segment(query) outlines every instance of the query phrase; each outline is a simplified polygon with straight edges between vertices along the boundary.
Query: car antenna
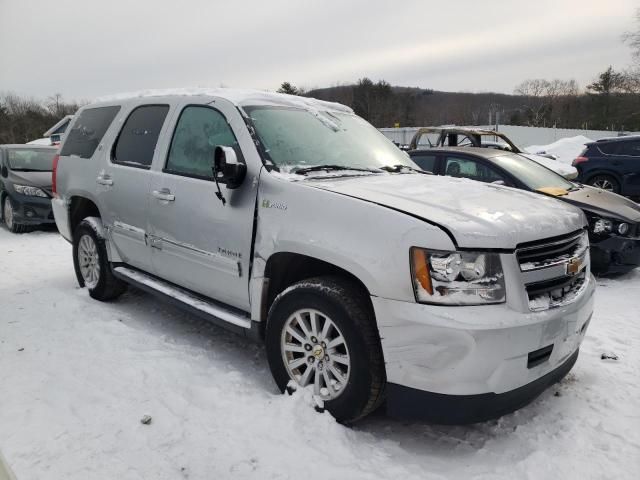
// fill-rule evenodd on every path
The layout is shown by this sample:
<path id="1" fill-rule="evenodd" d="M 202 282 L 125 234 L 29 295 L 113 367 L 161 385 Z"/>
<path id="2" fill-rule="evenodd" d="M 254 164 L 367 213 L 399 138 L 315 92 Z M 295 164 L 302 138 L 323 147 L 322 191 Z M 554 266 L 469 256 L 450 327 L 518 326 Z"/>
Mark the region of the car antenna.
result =
<path id="1" fill-rule="evenodd" d="M 222 193 L 219 183 L 217 174 L 218 172 L 216 164 L 216 162 L 214 162 L 214 164 L 212 168 L 214 180 L 217 188 L 216 196 L 222 203 L 224 207 L 226 204 L 226 200 Z"/>

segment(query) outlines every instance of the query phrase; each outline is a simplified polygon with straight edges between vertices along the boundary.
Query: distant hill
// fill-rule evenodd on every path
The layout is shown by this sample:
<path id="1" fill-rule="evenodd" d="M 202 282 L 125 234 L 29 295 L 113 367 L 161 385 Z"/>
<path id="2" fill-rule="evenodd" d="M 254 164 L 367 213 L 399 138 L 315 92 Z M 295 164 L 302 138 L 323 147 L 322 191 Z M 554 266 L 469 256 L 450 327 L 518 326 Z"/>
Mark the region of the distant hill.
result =
<path id="1" fill-rule="evenodd" d="M 352 107 L 357 113 L 377 127 L 443 125 L 447 124 L 468 125 L 485 125 L 498 123 L 516 125 L 555 126 L 559 128 L 640 129 L 640 99 L 638 95 L 616 95 L 606 99 L 602 96 L 589 94 L 537 97 L 496 93 L 476 93 L 435 91 L 430 89 L 392 86 L 385 82 L 374 83 L 364 78 L 356 84 L 314 89 L 304 93 L 305 95 L 325 100 L 338 102 Z"/>

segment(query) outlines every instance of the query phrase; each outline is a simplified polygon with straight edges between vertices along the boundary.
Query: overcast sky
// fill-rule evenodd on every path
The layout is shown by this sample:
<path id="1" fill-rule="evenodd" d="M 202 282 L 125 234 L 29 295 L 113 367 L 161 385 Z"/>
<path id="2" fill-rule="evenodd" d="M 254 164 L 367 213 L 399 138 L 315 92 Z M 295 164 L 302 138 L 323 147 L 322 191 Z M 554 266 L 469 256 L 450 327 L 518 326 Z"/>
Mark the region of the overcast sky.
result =
<path id="1" fill-rule="evenodd" d="M 244 1 L 196 0 L 0 0 L 0 92 L 10 91 L 43 98 L 57 92 L 70 99 L 88 99 L 106 94 L 149 88 L 205 86 L 225 86 L 276 90 L 283 80 L 308 88 L 352 82 L 363 76 L 386 80 L 394 85 L 415 86 L 447 91 L 491 91 L 511 93 L 516 84 L 527 78 L 575 78 L 583 87 L 610 64 L 621 69 L 630 63 L 630 51 L 621 41 L 621 33 L 634 27 L 633 15 L 639 0 L 480 0 L 429 1 L 327 0 L 315 1 L 293 0 Z"/>

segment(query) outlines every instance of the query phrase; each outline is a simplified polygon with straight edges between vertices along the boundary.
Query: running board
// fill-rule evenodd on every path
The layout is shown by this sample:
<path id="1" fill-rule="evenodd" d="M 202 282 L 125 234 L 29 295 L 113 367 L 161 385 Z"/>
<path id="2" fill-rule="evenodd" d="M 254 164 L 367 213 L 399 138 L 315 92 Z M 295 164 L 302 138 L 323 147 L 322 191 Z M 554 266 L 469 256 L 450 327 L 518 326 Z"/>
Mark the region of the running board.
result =
<path id="1" fill-rule="evenodd" d="M 115 266 L 113 270 L 114 275 L 124 281 L 138 288 L 154 295 L 163 297 L 180 308 L 212 322 L 224 328 L 247 335 L 251 329 L 252 323 L 250 318 L 226 308 L 204 298 L 140 271 L 123 266 Z"/>

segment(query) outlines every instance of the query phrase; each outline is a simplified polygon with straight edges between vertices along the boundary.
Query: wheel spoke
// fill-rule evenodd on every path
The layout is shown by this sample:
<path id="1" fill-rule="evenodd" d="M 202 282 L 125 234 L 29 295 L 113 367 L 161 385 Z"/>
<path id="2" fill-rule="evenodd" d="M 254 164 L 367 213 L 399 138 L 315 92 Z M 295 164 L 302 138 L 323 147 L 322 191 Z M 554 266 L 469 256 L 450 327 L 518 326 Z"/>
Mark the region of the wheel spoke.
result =
<path id="1" fill-rule="evenodd" d="M 340 363 L 344 365 L 349 366 L 349 361 L 348 356 L 343 355 L 335 353 L 331 355 L 331 359 L 336 363 Z"/>
<path id="2" fill-rule="evenodd" d="M 318 331 L 317 316 L 316 312 L 310 312 L 311 331 L 312 335 L 318 337 Z"/>
<path id="3" fill-rule="evenodd" d="M 294 328 L 290 326 L 286 327 L 286 332 L 297 340 L 302 344 L 306 343 L 306 342 L 305 338 L 301 336 L 298 332 L 296 332 Z"/>
<path id="4" fill-rule="evenodd" d="M 324 380 L 325 386 L 330 392 L 334 390 L 331 384 L 331 382 L 328 373 L 326 369 L 323 369 L 322 374 L 322 376 Z"/>
<path id="5" fill-rule="evenodd" d="M 291 370 L 294 370 L 305 364 L 307 360 L 304 356 L 299 358 L 298 358 L 290 362 L 288 365 Z"/>
<path id="6" fill-rule="evenodd" d="M 332 322 L 327 318 L 325 316 L 325 321 L 323 327 L 321 335 L 321 338 L 326 339 L 328 339 L 327 338 L 332 326 Z"/>
<path id="7" fill-rule="evenodd" d="M 344 344 L 344 338 L 340 335 L 339 335 L 328 343 L 326 348 L 329 350 L 334 348 L 340 345 Z"/>
<path id="8" fill-rule="evenodd" d="M 310 333 L 310 329 L 302 315 L 296 315 L 296 320 L 306 338 L 308 339 L 313 335 Z"/>
<path id="9" fill-rule="evenodd" d="M 345 378 L 335 366 L 333 363 L 329 365 L 329 369 L 338 382 L 340 384 L 344 384 L 346 380 Z"/>
<path id="10" fill-rule="evenodd" d="M 284 346 L 284 350 L 288 352 L 297 353 L 304 353 L 306 352 L 303 346 L 299 345 L 296 345 L 292 343 L 286 343 Z"/>
<path id="11" fill-rule="evenodd" d="M 315 369 L 315 367 L 311 365 L 308 365 L 306 370 L 305 371 L 302 375 L 299 381 L 299 384 L 304 387 L 308 385 L 311 374 Z"/>
<path id="12" fill-rule="evenodd" d="M 313 390 L 315 395 L 320 395 L 320 391 L 321 387 L 320 385 L 321 381 L 320 376 L 321 375 L 319 370 L 316 366 L 314 369 L 314 386 Z"/>

